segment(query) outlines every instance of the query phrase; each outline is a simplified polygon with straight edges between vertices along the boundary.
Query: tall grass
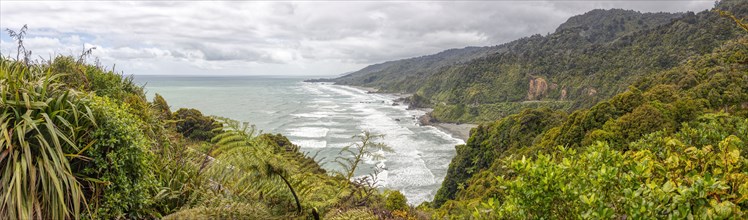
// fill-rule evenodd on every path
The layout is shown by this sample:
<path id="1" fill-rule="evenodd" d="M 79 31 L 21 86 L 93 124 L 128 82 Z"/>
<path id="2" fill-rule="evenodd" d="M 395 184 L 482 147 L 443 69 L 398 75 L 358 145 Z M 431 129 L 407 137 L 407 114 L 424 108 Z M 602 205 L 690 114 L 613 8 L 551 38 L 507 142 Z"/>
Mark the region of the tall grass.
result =
<path id="1" fill-rule="evenodd" d="M 87 159 L 78 155 L 86 148 L 78 145 L 77 138 L 86 131 L 80 128 L 85 124 L 94 123 L 90 109 L 76 102 L 76 91 L 65 89 L 56 80 L 60 75 L 54 75 L 41 69 L 36 65 L 31 67 L 16 61 L 0 58 L 0 132 L 0 219 L 59 219 L 80 218 L 82 206 L 85 207 L 85 198 L 80 184 L 71 170 L 69 160 Z"/>

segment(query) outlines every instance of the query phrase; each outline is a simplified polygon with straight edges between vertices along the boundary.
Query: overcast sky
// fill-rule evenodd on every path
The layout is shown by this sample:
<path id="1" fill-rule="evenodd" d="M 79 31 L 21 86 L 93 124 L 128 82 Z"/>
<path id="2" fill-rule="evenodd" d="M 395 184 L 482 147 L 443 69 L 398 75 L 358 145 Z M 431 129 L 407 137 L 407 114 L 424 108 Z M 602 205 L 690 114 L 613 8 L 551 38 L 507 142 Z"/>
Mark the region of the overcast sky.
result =
<path id="1" fill-rule="evenodd" d="M 713 7 L 714 1 L 525 1 L 430 2 L 426 1 L 402 2 L 346 2 L 342 1 L 326 2 L 198 2 L 194 1 L 172 2 L 109 2 L 5 1 L 0 1 L 0 28 L 17 30 L 27 23 L 30 29 L 25 44 L 36 56 L 48 57 L 52 54 L 79 54 L 83 47 L 96 47 L 93 53 L 106 66 L 116 65 L 116 69 L 128 74 L 189 75 L 334 75 L 357 70 L 371 64 L 392 60 L 431 54 L 450 48 L 496 45 L 534 34 L 547 34 L 570 17 L 594 9 L 624 8 L 645 12 L 667 12 L 702 11 Z M 0 52 L 5 56 L 15 56 L 15 43 L 4 32 L 0 38 Z"/>

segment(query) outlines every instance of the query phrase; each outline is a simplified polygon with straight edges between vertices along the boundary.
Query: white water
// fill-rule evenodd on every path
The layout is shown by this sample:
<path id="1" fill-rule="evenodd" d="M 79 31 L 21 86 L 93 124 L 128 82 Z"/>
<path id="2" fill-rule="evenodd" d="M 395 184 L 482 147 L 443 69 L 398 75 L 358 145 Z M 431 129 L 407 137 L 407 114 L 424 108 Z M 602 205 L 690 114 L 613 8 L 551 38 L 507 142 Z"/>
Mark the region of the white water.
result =
<path id="1" fill-rule="evenodd" d="M 385 94 L 368 94 L 362 90 L 350 87 L 320 83 L 305 83 L 298 79 L 256 78 L 250 77 L 197 78 L 189 77 L 137 77 L 136 81 L 149 83 L 145 89 L 151 93 L 160 93 L 175 110 L 181 107 L 197 108 L 206 114 L 223 116 L 243 121 L 248 121 L 267 133 L 281 133 L 311 155 L 318 154 L 317 158 L 328 162 L 334 159 L 342 148 L 355 141 L 352 136 L 367 130 L 375 134 L 385 135 L 379 141 L 391 147 L 395 152 L 385 154 L 386 159 L 378 161 L 367 160 L 362 168 L 355 175 L 362 176 L 371 173 L 375 165 L 384 166 L 386 170 L 378 175 L 379 183 L 382 187 L 400 190 L 406 197 L 409 203 L 416 205 L 424 201 L 432 200 L 445 175 L 450 161 L 454 155 L 454 146 L 465 142 L 431 126 L 419 126 L 416 118 L 426 112 L 416 110 L 407 110 L 405 105 L 392 106 L 392 101 L 398 97 Z M 340 169 L 332 163 L 326 163 L 325 169 Z"/>

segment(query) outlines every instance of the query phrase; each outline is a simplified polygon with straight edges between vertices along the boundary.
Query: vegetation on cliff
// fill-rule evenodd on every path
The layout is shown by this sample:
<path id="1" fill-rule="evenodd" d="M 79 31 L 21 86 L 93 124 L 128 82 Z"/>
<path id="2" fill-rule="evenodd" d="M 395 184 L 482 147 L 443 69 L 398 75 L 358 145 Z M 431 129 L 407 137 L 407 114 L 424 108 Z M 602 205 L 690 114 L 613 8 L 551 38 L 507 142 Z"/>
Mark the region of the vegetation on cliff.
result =
<path id="1" fill-rule="evenodd" d="M 58 56 L 52 60 L 33 61 L 21 43 L 26 30 L 8 32 L 19 44 L 17 58 L 0 57 L 0 218 L 7 219 L 214 219 L 422 219 L 426 218 L 527 219 L 545 218 L 624 219 L 694 218 L 703 219 L 742 219 L 748 217 L 748 28 L 748 1 L 720 1 L 713 10 L 693 14 L 641 13 L 622 10 L 596 10 L 572 18 L 548 36 L 533 36 L 495 47 L 456 49 L 433 55 L 375 65 L 334 80 L 338 83 L 378 87 L 383 91 L 413 92 L 414 96 L 407 100 L 416 107 L 434 107 L 433 117 L 443 121 L 485 122 L 473 130 L 466 144 L 455 147 L 457 152 L 433 201 L 413 209 L 399 191 L 378 191 L 376 173 L 365 178 L 351 179 L 365 157 L 378 157 L 389 148 L 376 142 L 378 136 L 364 132 L 334 160 L 344 167 L 343 172 L 328 172 L 281 134 L 259 134 L 251 125 L 224 118 L 205 116 L 197 109 L 180 109 L 173 113 L 165 99 L 158 95 L 148 102 L 142 88 L 120 74 L 86 62 L 87 52 L 78 57 Z"/>
<path id="2" fill-rule="evenodd" d="M 708 53 L 725 42 L 741 35 L 741 30 L 729 19 L 721 19 L 719 14 L 712 11 L 673 14 L 663 13 L 641 13 L 628 10 L 613 9 L 609 10 L 595 10 L 571 18 L 554 32 L 544 36 L 535 35 L 497 46 L 457 50 L 464 54 L 458 59 L 447 56 L 455 53 L 450 51 L 428 56 L 378 64 L 333 80 L 340 84 L 367 86 L 380 88 L 385 91 L 417 93 L 434 105 L 433 119 L 446 122 L 490 122 L 521 111 L 525 108 L 542 106 L 557 110 L 571 111 L 581 108 L 586 108 L 627 90 L 628 86 L 645 76 L 677 66 L 692 56 Z M 730 11 L 739 16 L 745 15 L 745 1 L 721 1 L 717 9 Z"/>
<path id="3" fill-rule="evenodd" d="M 726 41 L 707 54 L 692 56 L 673 67 L 638 79 L 624 92 L 586 108 L 567 113 L 546 108 L 526 109 L 497 121 L 479 126 L 465 145 L 457 147 L 457 155 L 450 164 L 449 172 L 433 203 L 434 217 L 457 216 L 483 218 L 521 219 L 526 218 L 567 218 L 571 216 L 594 219 L 605 218 L 696 218 L 716 219 L 744 218 L 748 209 L 748 144 L 748 31 L 738 27 L 747 23 L 719 17 L 743 32 L 734 39 Z M 729 9 L 732 14 L 746 15 L 746 4 L 742 2 Z"/>

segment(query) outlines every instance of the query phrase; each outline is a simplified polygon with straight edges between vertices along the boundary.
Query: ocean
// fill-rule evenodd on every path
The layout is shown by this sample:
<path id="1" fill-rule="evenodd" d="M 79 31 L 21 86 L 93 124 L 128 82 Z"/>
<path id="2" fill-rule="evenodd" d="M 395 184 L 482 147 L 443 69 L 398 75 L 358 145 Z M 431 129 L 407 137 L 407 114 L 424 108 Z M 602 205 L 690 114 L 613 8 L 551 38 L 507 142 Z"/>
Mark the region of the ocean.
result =
<path id="1" fill-rule="evenodd" d="M 410 204 L 417 205 L 424 201 L 431 201 L 445 176 L 450 162 L 455 153 L 455 145 L 464 144 L 464 141 L 434 127 L 418 125 L 417 117 L 426 113 L 420 110 L 407 110 L 405 105 L 393 105 L 393 100 L 399 96 L 391 94 L 370 94 L 360 89 L 327 83 L 311 83 L 303 82 L 304 78 L 249 76 L 215 77 L 172 76 L 134 76 L 134 82 L 144 86 L 149 100 L 157 93 L 163 96 L 174 111 L 180 108 L 195 108 L 207 115 L 221 116 L 253 124 L 264 133 L 282 133 L 309 155 L 315 155 L 327 170 L 339 169 L 332 161 L 338 156 L 341 149 L 355 141 L 352 137 L 365 130 L 385 136 L 377 141 L 383 143 L 394 149 L 395 153 L 385 153 L 385 159 L 376 161 L 367 160 L 357 172 L 356 176 L 367 175 L 372 172 L 374 166 L 382 166 L 387 169 L 378 175 L 379 183 L 382 187 L 402 191 Z"/>

